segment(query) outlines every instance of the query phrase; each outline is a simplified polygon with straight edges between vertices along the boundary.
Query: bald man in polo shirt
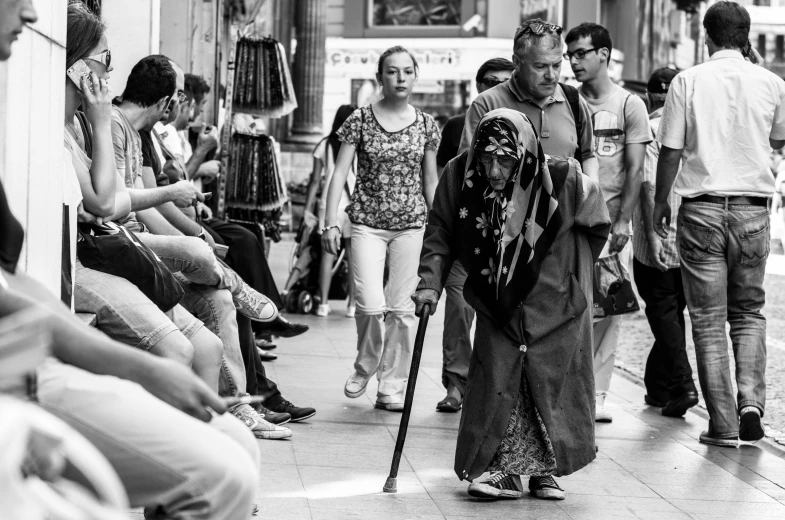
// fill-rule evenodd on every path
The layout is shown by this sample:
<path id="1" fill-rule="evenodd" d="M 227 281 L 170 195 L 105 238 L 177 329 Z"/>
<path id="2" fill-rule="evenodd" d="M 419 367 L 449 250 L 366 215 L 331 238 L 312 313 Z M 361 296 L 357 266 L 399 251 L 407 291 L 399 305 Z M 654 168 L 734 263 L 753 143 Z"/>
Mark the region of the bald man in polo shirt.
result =
<path id="1" fill-rule="evenodd" d="M 498 108 L 509 108 L 523 113 L 531 120 L 538 135 L 544 152 L 549 155 L 580 158 L 584 172 L 594 179 L 598 179 L 598 163 L 593 151 L 591 113 L 584 99 L 578 99 L 582 123 L 580 136 L 577 131 L 575 119 L 562 87 L 558 82 L 563 59 L 562 28 L 539 19 L 532 19 L 524 22 L 515 33 L 513 61 L 515 71 L 511 80 L 484 92 L 475 99 L 467 113 L 459 153 L 469 148 L 475 128 L 485 113 Z"/>

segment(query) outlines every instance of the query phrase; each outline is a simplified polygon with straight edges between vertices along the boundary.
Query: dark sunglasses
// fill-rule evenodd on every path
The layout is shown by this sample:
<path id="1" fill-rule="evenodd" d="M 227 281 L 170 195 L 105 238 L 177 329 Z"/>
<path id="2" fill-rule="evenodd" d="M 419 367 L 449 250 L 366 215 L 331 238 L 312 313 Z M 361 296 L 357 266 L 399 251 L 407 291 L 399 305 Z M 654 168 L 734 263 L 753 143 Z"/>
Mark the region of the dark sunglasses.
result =
<path id="1" fill-rule="evenodd" d="M 108 70 L 111 65 L 111 50 L 107 50 L 97 55 L 88 56 L 84 59 L 88 59 L 102 63 Z"/>
<path id="2" fill-rule="evenodd" d="M 547 32 L 552 32 L 558 35 L 562 35 L 562 27 L 558 25 L 544 22 L 525 22 L 517 31 L 514 40 L 516 41 L 524 34 L 528 32 L 538 36 L 546 33 Z"/>
<path id="3" fill-rule="evenodd" d="M 492 88 L 503 83 L 506 83 L 507 80 L 489 79 L 483 79 L 481 82 L 485 85 L 490 88 Z"/>
<path id="4" fill-rule="evenodd" d="M 565 52 L 563 55 L 564 58 L 569 61 L 573 57 L 579 60 L 583 60 L 589 52 L 596 52 L 604 47 L 595 47 L 588 49 L 579 49 L 573 52 Z"/>

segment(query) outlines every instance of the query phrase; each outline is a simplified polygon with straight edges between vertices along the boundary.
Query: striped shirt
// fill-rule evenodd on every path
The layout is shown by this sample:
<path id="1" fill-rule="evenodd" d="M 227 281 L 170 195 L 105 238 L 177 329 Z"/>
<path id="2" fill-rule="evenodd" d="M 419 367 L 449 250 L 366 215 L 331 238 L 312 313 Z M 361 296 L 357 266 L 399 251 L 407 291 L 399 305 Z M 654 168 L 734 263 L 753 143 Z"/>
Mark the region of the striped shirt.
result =
<path id="1" fill-rule="evenodd" d="M 649 117 L 649 124 L 655 139 L 647 144 L 642 181 L 656 185 L 656 176 L 657 164 L 661 145 L 656 138 L 664 109 L 660 108 L 651 113 Z M 671 269 L 680 267 L 679 253 L 676 243 L 676 229 L 678 212 L 681 202 L 681 198 L 672 188 L 669 197 L 669 203 L 671 207 L 672 216 L 667 239 L 662 240 L 664 253 L 664 263 Z M 641 204 L 638 204 L 635 209 L 633 219 L 633 256 L 640 262 L 650 267 L 657 267 L 650 257 L 650 250 L 641 213 Z"/>

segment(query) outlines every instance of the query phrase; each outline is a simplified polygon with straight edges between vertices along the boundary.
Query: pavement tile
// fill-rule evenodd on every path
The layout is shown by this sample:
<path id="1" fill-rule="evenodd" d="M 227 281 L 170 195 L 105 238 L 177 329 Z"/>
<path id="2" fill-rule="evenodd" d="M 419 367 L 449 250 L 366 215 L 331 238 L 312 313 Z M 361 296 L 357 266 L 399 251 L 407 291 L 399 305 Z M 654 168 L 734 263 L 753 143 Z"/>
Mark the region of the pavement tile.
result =
<path id="1" fill-rule="evenodd" d="M 284 498 L 276 497 L 262 497 L 258 496 L 256 502 L 259 512 L 257 516 L 251 518 L 267 518 L 279 520 L 305 520 L 311 518 L 310 508 L 306 499 L 299 497 L 288 497 Z"/>
<path id="2" fill-rule="evenodd" d="M 311 508 L 312 520 L 367 520 L 369 517 L 367 511 L 358 511 L 347 509 L 331 509 Z M 403 514 L 395 512 L 377 512 L 373 512 L 373 520 L 444 520 L 444 516 L 440 514 L 432 515 L 426 515 L 414 513 L 408 514 Z"/>
<path id="3" fill-rule="evenodd" d="M 686 513 L 707 514 L 742 515 L 768 515 L 772 516 L 779 515 L 780 518 L 785 518 L 785 505 L 775 501 L 768 503 L 759 503 L 743 501 L 713 500 L 679 499 L 670 499 L 671 503 Z M 728 494 L 718 495 L 718 497 L 727 498 Z"/>
<path id="4" fill-rule="evenodd" d="M 440 492 L 430 492 L 430 495 L 442 514 L 446 516 L 459 516 L 489 518 L 530 518 L 536 515 L 561 514 L 561 510 L 556 501 L 543 501 L 525 495 L 521 499 L 513 500 L 489 501 L 472 498 L 466 492 L 466 487 L 460 490 Z"/>
<path id="5" fill-rule="evenodd" d="M 765 493 L 753 487 L 743 483 L 737 482 L 732 485 L 723 486 L 711 485 L 699 481 L 688 485 L 678 484 L 649 484 L 649 488 L 665 499 L 710 500 L 720 500 L 730 497 L 740 502 L 752 503 L 756 502 L 765 503 L 776 503 L 776 500 Z"/>
<path id="6" fill-rule="evenodd" d="M 314 509 L 329 510 L 344 510 L 349 504 L 352 510 L 366 513 L 366 519 L 378 513 L 388 513 L 403 517 L 410 515 L 438 515 L 442 514 L 434 502 L 429 496 L 421 497 L 414 497 L 406 495 L 380 493 L 376 495 L 355 496 L 348 500 L 344 498 L 328 498 L 308 499 L 309 506 Z"/>
<path id="7" fill-rule="evenodd" d="M 378 433 L 383 440 L 372 445 L 358 445 L 312 442 L 295 445 L 295 455 L 298 465 L 305 466 L 321 466 L 370 469 L 375 470 L 389 470 L 394 450 L 394 441 L 386 437 L 383 430 Z M 406 458 L 402 458 L 400 464 L 400 471 L 412 470 Z"/>

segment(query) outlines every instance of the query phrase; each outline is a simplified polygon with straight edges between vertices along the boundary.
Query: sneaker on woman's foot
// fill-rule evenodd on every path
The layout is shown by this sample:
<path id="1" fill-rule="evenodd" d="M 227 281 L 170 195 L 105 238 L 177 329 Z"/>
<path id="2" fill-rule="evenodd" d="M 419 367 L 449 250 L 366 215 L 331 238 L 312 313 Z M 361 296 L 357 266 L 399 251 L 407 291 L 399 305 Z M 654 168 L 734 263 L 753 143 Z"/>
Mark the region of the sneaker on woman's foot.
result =
<path id="1" fill-rule="evenodd" d="M 285 427 L 275 425 L 265 420 L 249 405 L 240 405 L 231 410 L 232 414 L 244 422 L 258 439 L 282 439 L 291 437 L 292 433 L 290 429 Z"/>
<path id="2" fill-rule="evenodd" d="M 347 310 L 345 316 L 348 318 L 355 318 L 356 312 L 356 305 L 354 304 L 350 304 L 347 306 Z"/>
<path id="3" fill-rule="evenodd" d="M 316 315 L 320 317 L 325 317 L 329 315 L 331 310 L 329 304 L 319 304 L 315 312 Z"/>
<path id="4" fill-rule="evenodd" d="M 468 494 L 473 497 L 487 499 L 515 499 L 520 498 L 523 494 L 522 484 L 519 475 L 509 474 L 501 472 L 494 472 L 485 481 L 475 481 L 470 484 L 468 488 Z"/>
<path id="5" fill-rule="evenodd" d="M 240 314 L 254 321 L 266 323 L 274 321 L 278 316 L 278 310 L 274 303 L 266 297 L 243 282 L 237 292 L 232 294 L 234 302 Z"/>
<path id="6" fill-rule="evenodd" d="M 537 498 L 549 500 L 564 500 L 566 497 L 564 490 L 558 485 L 552 476 L 532 476 L 529 481 L 529 493 Z"/>
<path id="7" fill-rule="evenodd" d="M 355 371 L 346 382 L 344 390 L 345 395 L 350 398 L 357 398 L 364 394 L 370 377 L 365 377 L 360 375 Z"/>

